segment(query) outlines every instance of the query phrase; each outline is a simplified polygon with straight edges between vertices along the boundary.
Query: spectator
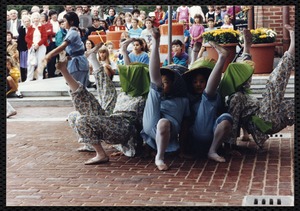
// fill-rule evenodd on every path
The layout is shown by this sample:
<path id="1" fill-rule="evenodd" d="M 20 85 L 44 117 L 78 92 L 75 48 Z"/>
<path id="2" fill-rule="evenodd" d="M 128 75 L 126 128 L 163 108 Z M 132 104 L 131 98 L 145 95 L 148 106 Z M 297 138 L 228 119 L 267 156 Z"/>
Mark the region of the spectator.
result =
<path id="1" fill-rule="evenodd" d="M 179 6 L 176 11 L 177 13 L 177 22 L 182 22 L 183 20 L 187 21 L 185 22 L 190 24 L 189 19 L 190 14 L 189 7 L 185 6 L 187 5 L 181 5 L 183 6 Z"/>
<path id="2" fill-rule="evenodd" d="M 214 23 L 215 23 L 213 19 L 211 17 L 209 20 L 208 18 L 207 26 L 209 27 L 205 28 L 205 32 L 208 31 L 215 30 L 216 28 L 214 27 Z M 197 58 L 201 58 L 202 57 L 204 52 L 206 49 L 204 46 L 204 43 L 203 43 L 200 50 L 198 55 Z"/>
<path id="3" fill-rule="evenodd" d="M 141 36 L 140 37 L 145 39 L 146 42 L 149 49 L 151 50 L 152 40 L 153 39 L 152 34 L 153 23 L 151 18 L 147 18 L 145 21 L 146 28 L 141 32 Z"/>
<path id="4" fill-rule="evenodd" d="M 13 39 L 13 34 L 9 31 L 7 31 L 6 40 L 6 51 L 8 56 L 10 56 L 14 63 L 15 64 L 18 66 L 19 66 L 19 52 L 17 46 L 18 46 L 17 41 L 16 43 Z"/>
<path id="5" fill-rule="evenodd" d="M 31 10 L 31 14 L 35 13 L 37 13 L 35 12 L 40 13 L 41 8 L 40 10 L 39 6 L 35 5 L 33 6 L 32 6 Z"/>
<path id="6" fill-rule="evenodd" d="M 232 22 L 231 24 L 231 19 L 229 15 L 227 13 L 224 17 L 224 22 L 222 26 L 221 25 L 221 29 L 233 29 L 234 28 Z"/>
<path id="7" fill-rule="evenodd" d="M 91 12 L 92 16 L 94 16 L 95 18 L 95 16 L 99 18 L 100 20 L 99 10 L 99 6 L 92 6 L 91 8 Z"/>
<path id="8" fill-rule="evenodd" d="M 113 26 L 114 25 L 116 27 L 116 31 L 121 30 L 119 28 L 120 26 L 124 26 L 125 22 L 124 21 L 121 17 L 117 16 L 114 20 Z"/>
<path id="9" fill-rule="evenodd" d="M 132 22 L 131 24 L 132 18 L 132 14 L 130 12 L 126 12 L 125 15 L 125 26 L 127 31 L 129 31 L 132 27 Z"/>
<path id="10" fill-rule="evenodd" d="M 93 23 L 92 18 L 90 11 L 90 6 L 86 5 L 82 5 L 82 12 L 83 12 L 81 16 L 79 16 L 80 23 L 79 26 L 80 29 L 85 29 L 92 26 Z"/>
<path id="11" fill-rule="evenodd" d="M 30 26 L 30 18 L 28 15 L 24 15 L 23 17 L 22 15 L 22 24 L 19 28 L 18 31 L 19 35 L 17 41 L 18 45 L 17 48 L 19 52 L 20 57 L 19 58 L 20 63 L 21 79 L 22 82 L 26 81 L 27 77 L 27 68 L 28 54 L 28 50 L 26 40 L 25 41 L 26 31 L 27 31 L 29 26 Z"/>
<path id="12" fill-rule="evenodd" d="M 176 64 L 181 65 L 187 68 L 188 66 L 189 61 L 189 57 L 187 53 L 185 52 L 183 48 L 183 44 L 180 40 L 176 39 L 177 40 L 173 40 L 171 44 L 172 46 L 172 60 L 174 61 L 170 63 L 172 64 Z M 163 64 L 162 66 L 167 66 L 168 64 L 168 59 L 166 59 Z"/>
<path id="13" fill-rule="evenodd" d="M 146 19 L 146 12 L 142 10 L 141 9 L 139 19 L 142 23 L 142 27 L 141 25 L 140 28 L 145 29 L 146 27 L 145 23 Z"/>
<path id="14" fill-rule="evenodd" d="M 138 27 L 142 29 L 144 26 L 143 22 L 140 20 L 140 10 L 138 9 L 133 9 L 131 13 L 132 13 L 132 18 L 134 18 L 138 19 Z"/>
<path id="15" fill-rule="evenodd" d="M 220 5 L 221 13 L 221 17 L 224 23 L 224 17 L 226 13 L 227 15 L 227 9 L 226 5 L 222 5 L 221 7 Z"/>
<path id="16" fill-rule="evenodd" d="M 194 22 L 194 18 L 193 18 L 196 14 L 200 14 L 202 18 L 202 20 L 205 20 L 205 16 L 202 10 L 201 6 L 194 6 L 196 5 L 193 6 L 189 8 L 190 14 L 190 19 L 189 17 L 191 26 Z"/>
<path id="17" fill-rule="evenodd" d="M 188 53 L 190 46 L 191 38 L 189 29 L 188 24 L 184 19 L 182 22 L 183 23 L 184 31 L 184 39 L 185 51 L 188 55 Z"/>
<path id="18" fill-rule="evenodd" d="M 104 71 L 111 80 L 112 80 L 114 75 L 115 75 L 117 67 L 115 63 L 110 60 L 108 48 L 107 47 L 103 45 L 99 50 L 98 53 L 98 59 L 99 63 L 103 65 L 104 69 Z"/>
<path id="19" fill-rule="evenodd" d="M 23 97 L 18 90 L 18 85 L 20 78 L 20 71 L 16 65 L 11 57 L 7 56 L 6 59 L 6 69 L 7 71 L 6 76 L 7 74 L 6 81 L 7 83 L 6 96 L 10 96 L 10 95 L 15 93 L 17 96 L 17 97 L 21 98 Z"/>
<path id="20" fill-rule="evenodd" d="M 215 11 L 214 6 L 210 5 L 208 5 L 207 8 L 208 8 L 208 12 L 205 14 L 205 18 L 207 18 L 203 21 L 205 22 L 208 22 L 208 19 L 213 18 L 211 19 L 215 20 Z"/>
<path id="21" fill-rule="evenodd" d="M 102 19 L 100 19 L 100 26 L 102 26 L 103 27 L 105 32 L 107 32 L 109 27 L 106 21 Z"/>
<path id="22" fill-rule="evenodd" d="M 124 61 L 125 65 L 129 65 L 130 63 L 137 62 L 147 64 L 149 64 L 149 58 L 148 54 L 144 51 L 144 45 L 142 40 L 138 38 L 128 38 L 130 39 L 126 39 L 121 45 L 120 51 L 124 58 Z M 128 54 L 127 49 L 127 48 L 130 43 L 133 43 L 133 48 L 132 52 Z"/>
<path id="23" fill-rule="evenodd" d="M 190 31 L 191 39 L 191 43 L 193 51 L 192 52 L 191 64 L 195 61 L 197 57 L 199 52 L 202 45 L 202 41 L 203 41 L 202 35 L 205 30 L 203 25 L 202 24 L 202 18 L 200 14 L 196 14 L 194 17 L 194 20 L 195 22 L 191 27 L 189 31 Z"/>
<path id="24" fill-rule="evenodd" d="M 108 25 L 109 26 L 113 25 L 114 20 L 116 15 L 116 10 L 112 7 L 110 7 L 108 11 L 108 18 L 107 16 L 106 21 Z"/>
<path id="25" fill-rule="evenodd" d="M 36 12 L 31 15 L 31 19 L 32 25 L 28 27 L 28 30 L 26 34 L 25 39 L 26 40 L 28 49 L 35 51 L 35 54 L 37 61 L 34 65 L 30 62 L 29 61 L 28 68 L 27 77 L 26 81 L 31 81 L 33 80 L 35 71 L 36 71 L 37 64 L 41 64 L 44 57 L 46 53 L 46 47 L 48 46 L 47 37 L 48 35 L 45 26 L 40 23 L 41 15 L 37 12 Z M 39 80 L 43 79 L 43 71 L 41 70 L 37 70 L 38 71 L 37 73 L 38 75 L 36 79 Z"/>
<path id="26" fill-rule="evenodd" d="M 60 14 L 59 12 L 58 19 L 59 20 L 63 20 L 64 15 L 68 12 L 74 11 L 73 10 L 73 6 L 71 5 L 64 5 L 64 12 L 63 10 Z"/>
<path id="27" fill-rule="evenodd" d="M 79 17 L 83 14 L 83 10 L 82 5 L 76 5 L 75 8 L 75 12 L 78 16 Z"/>
<path id="28" fill-rule="evenodd" d="M 49 5 L 43 5 L 42 8 L 42 12 L 40 13 L 43 13 L 47 15 L 49 18 Z"/>
<path id="29" fill-rule="evenodd" d="M 142 29 L 138 27 L 138 20 L 137 18 L 133 18 L 131 24 L 132 22 L 132 28 L 128 31 L 129 33 L 129 37 L 132 38 L 139 38 L 141 34 L 142 30 Z"/>
<path id="30" fill-rule="evenodd" d="M 100 24 L 100 20 L 98 16 L 93 16 L 92 19 L 92 23 L 93 23 L 91 27 L 88 27 L 84 36 L 82 39 L 83 43 L 84 42 L 87 40 L 89 35 L 93 32 L 97 31 L 101 31 L 105 32 L 105 28 L 103 28 Z"/>
<path id="31" fill-rule="evenodd" d="M 19 36 L 18 32 L 18 28 L 19 28 L 21 24 L 21 20 L 19 19 L 18 18 L 18 11 L 14 9 L 13 9 L 9 11 L 10 16 L 10 20 L 8 21 L 7 22 L 6 29 L 11 32 L 13 36 L 12 38 L 16 41 L 18 36 Z"/>
<path id="32" fill-rule="evenodd" d="M 155 10 L 154 13 L 155 17 L 153 22 L 153 26 L 155 27 L 159 27 L 160 23 L 160 22 L 164 20 L 165 12 L 164 12 L 162 7 L 161 5 L 157 5 Z"/>
<path id="33" fill-rule="evenodd" d="M 216 27 L 218 27 L 222 26 L 223 22 L 221 14 L 221 10 L 220 7 L 217 6 L 215 9 L 215 14 L 214 23 Z"/>

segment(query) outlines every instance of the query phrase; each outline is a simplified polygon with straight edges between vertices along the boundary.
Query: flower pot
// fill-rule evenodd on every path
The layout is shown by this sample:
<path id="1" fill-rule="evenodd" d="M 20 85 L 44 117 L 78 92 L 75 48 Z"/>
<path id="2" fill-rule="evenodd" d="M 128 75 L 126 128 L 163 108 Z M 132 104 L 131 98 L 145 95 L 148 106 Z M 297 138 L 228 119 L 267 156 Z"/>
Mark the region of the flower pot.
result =
<path id="1" fill-rule="evenodd" d="M 237 43 L 231 43 L 227 44 L 219 44 L 227 50 L 229 51 L 229 54 L 226 60 L 223 69 L 223 71 L 224 73 L 230 63 L 232 62 L 236 54 L 236 49 Z M 206 50 L 209 58 L 211 58 L 217 61 L 218 57 L 218 53 L 217 52 L 210 44 L 206 43 L 205 45 L 204 43 L 204 47 L 206 47 Z"/>
<path id="2" fill-rule="evenodd" d="M 267 73 L 271 73 L 273 70 L 274 57 L 275 51 L 275 46 L 278 44 L 276 43 L 265 43 L 261 44 L 252 44 L 250 50 L 250 54 L 252 55 L 252 59 L 255 63 L 255 69 L 254 73 L 258 74 Z"/>

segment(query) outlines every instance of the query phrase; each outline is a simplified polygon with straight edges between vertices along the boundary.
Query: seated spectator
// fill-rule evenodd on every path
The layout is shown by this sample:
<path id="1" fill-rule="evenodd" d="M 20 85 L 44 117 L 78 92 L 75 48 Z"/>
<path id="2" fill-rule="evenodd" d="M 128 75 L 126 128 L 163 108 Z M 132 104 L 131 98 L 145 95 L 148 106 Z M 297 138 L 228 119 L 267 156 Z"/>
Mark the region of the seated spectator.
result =
<path id="1" fill-rule="evenodd" d="M 169 64 L 176 64 L 181 65 L 185 67 L 188 67 L 189 62 L 189 58 L 188 54 L 184 51 L 183 47 L 184 47 L 182 42 L 180 40 L 176 39 L 177 40 L 173 40 L 171 44 L 172 46 L 172 60 L 174 61 Z M 167 66 L 168 64 L 168 59 L 166 59 L 163 64 L 162 66 Z"/>
<path id="2" fill-rule="evenodd" d="M 153 23 L 151 18 L 147 18 L 145 21 L 146 28 L 141 32 L 141 36 L 140 37 L 144 39 L 145 39 L 146 42 L 149 49 L 151 49 L 152 41 L 152 33 Z"/>
<path id="3" fill-rule="evenodd" d="M 130 12 L 126 12 L 125 15 L 125 24 L 124 24 L 126 28 L 127 32 L 128 31 L 132 28 L 132 14 Z"/>
<path id="4" fill-rule="evenodd" d="M 102 26 L 103 27 L 105 32 L 107 32 L 109 28 L 109 27 L 106 21 L 102 19 L 100 19 L 100 26 Z"/>
<path id="5" fill-rule="evenodd" d="M 234 28 L 232 22 L 231 24 L 231 19 L 229 15 L 227 13 L 224 17 L 224 22 L 222 26 L 221 25 L 221 29 L 233 29 Z"/>
<path id="6" fill-rule="evenodd" d="M 18 90 L 18 84 L 20 80 L 21 75 L 20 71 L 11 57 L 7 56 L 6 59 L 6 65 L 7 75 L 6 80 L 7 78 L 6 96 L 10 96 L 11 94 L 15 94 L 18 96 L 16 97 L 22 98 L 23 96 L 19 93 L 21 92 L 17 92 Z"/>
<path id="7" fill-rule="evenodd" d="M 142 30 L 142 29 L 138 27 L 138 19 L 136 18 L 132 18 L 132 27 L 133 28 L 129 29 L 128 33 L 129 31 L 129 37 L 132 38 L 139 38 L 141 34 Z"/>
<path id="8" fill-rule="evenodd" d="M 137 62 L 147 64 L 149 64 L 149 58 L 148 54 L 144 51 L 143 41 L 141 39 L 137 38 L 128 38 L 130 39 L 126 39 L 121 45 L 120 51 L 124 58 L 125 65 L 129 65 L 130 63 Z M 127 48 L 130 43 L 133 43 L 133 48 L 132 52 L 128 54 L 127 52 Z"/>
<path id="9" fill-rule="evenodd" d="M 93 16 L 92 19 L 92 26 L 87 28 L 86 32 L 84 36 L 84 38 L 82 38 L 82 40 L 84 43 L 86 39 L 87 40 L 89 35 L 93 32 L 97 31 L 101 31 L 105 32 L 105 28 L 100 25 L 100 20 L 98 16 Z"/>
<path id="10" fill-rule="evenodd" d="M 208 22 L 208 19 L 212 18 L 214 21 L 215 17 L 215 11 L 214 6 L 210 5 L 207 6 L 208 10 L 208 11 L 205 15 L 205 22 Z"/>
<path id="11" fill-rule="evenodd" d="M 110 7 L 108 11 L 108 18 L 107 16 L 106 21 L 108 25 L 109 26 L 113 25 L 114 20 L 116 16 L 116 10 L 112 7 Z"/>

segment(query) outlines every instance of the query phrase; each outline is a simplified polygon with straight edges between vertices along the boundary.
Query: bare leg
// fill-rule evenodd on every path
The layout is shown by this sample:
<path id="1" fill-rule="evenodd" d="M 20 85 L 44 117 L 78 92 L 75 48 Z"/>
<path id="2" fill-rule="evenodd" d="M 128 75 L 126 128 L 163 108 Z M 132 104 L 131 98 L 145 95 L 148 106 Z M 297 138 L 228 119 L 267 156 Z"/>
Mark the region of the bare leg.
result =
<path id="1" fill-rule="evenodd" d="M 250 141 L 249 136 L 249 134 L 246 129 L 242 128 L 243 133 L 242 140 L 242 141 L 246 141 L 244 142 Z"/>
<path id="2" fill-rule="evenodd" d="M 68 71 L 67 69 L 67 65 L 68 61 L 66 57 L 65 58 L 65 59 L 61 61 L 60 61 L 56 64 L 56 68 L 61 70 L 61 72 L 69 86 L 72 92 L 76 91 L 77 90 L 79 86 L 78 82 L 74 79 Z"/>
<path id="3" fill-rule="evenodd" d="M 164 154 L 167 147 L 169 143 L 170 137 L 170 131 L 171 125 L 168 119 L 161 119 L 158 121 L 157 128 L 156 137 L 157 153 L 155 157 L 155 163 L 159 170 L 162 171 L 168 170 L 168 166 L 164 163 Z"/>
<path id="4" fill-rule="evenodd" d="M 105 163 L 109 161 L 109 157 L 106 154 L 101 144 L 92 144 L 92 145 L 94 148 L 96 152 L 96 156 L 92 158 L 86 162 L 85 161 L 85 165 L 87 165 L 100 164 Z"/>
<path id="5" fill-rule="evenodd" d="M 210 147 L 208 154 L 208 158 L 217 162 L 224 162 L 226 161 L 224 157 L 222 157 L 217 154 L 217 150 L 223 142 L 224 138 L 228 136 L 231 130 L 232 126 L 230 122 L 226 120 L 225 120 L 218 124 L 218 125 L 215 131 L 213 141 Z"/>
<path id="6" fill-rule="evenodd" d="M 285 27 L 288 31 L 289 29 L 290 37 L 290 45 L 288 51 L 291 55 L 295 55 L 295 33 L 294 29 L 290 26 L 291 25 L 285 24 Z"/>

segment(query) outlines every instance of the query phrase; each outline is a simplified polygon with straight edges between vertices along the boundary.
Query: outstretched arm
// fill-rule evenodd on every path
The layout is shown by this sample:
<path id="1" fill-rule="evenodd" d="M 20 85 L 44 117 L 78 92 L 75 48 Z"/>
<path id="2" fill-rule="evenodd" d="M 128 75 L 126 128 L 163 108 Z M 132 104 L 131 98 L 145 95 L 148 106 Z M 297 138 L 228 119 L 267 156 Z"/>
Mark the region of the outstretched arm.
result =
<path id="1" fill-rule="evenodd" d="M 155 84 L 159 87 L 163 86 L 162 85 L 160 69 L 160 63 L 159 50 L 160 37 L 160 33 L 158 28 L 153 28 L 152 31 L 153 40 L 152 41 L 152 49 L 150 57 L 149 67 L 150 77 L 150 81 Z"/>
<path id="2" fill-rule="evenodd" d="M 216 49 L 216 50 L 218 54 L 218 59 L 211 73 L 207 82 L 207 85 L 205 89 L 206 94 L 210 97 L 212 97 L 216 94 L 217 88 L 219 85 L 222 75 L 222 70 L 225 62 L 228 55 L 228 53 L 226 50 L 216 43 L 210 41 L 209 44 Z"/>
<path id="3" fill-rule="evenodd" d="M 127 39 L 123 42 L 121 43 L 120 52 L 123 56 L 124 60 L 124 64 L 127 65 L 129 65 L 131 62 L 127 52 L 127 48 L 129 44 L 133 41 L 133 38 L 128 38 L 130 39 Z"/>

